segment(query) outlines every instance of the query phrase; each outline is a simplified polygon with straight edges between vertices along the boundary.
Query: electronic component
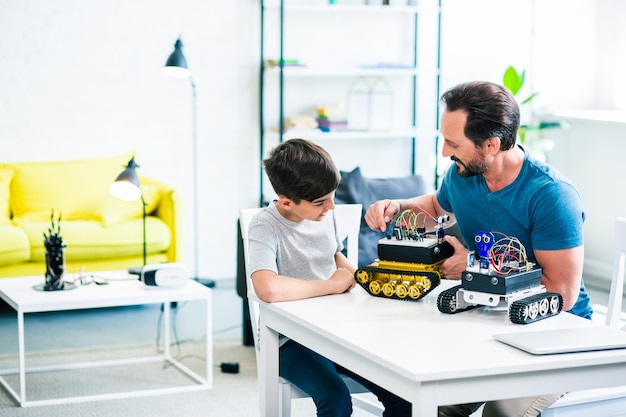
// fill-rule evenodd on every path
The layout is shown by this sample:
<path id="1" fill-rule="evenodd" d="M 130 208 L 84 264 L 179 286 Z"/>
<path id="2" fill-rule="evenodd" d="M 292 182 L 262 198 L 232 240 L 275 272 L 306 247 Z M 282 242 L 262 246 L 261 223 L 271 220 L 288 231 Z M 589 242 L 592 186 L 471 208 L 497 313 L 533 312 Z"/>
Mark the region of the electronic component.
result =
<path id="1" fill-rule="evenodd" d="M 357 270 L 355 274 L 356 281 L 370 294 L 378 297 L 417 301 L 422 298 L 439 285 L 443 275 L 440 269 L 441 263 L 453 254 L 454 250 L 450 244 L 444 240 L 444 223 L 449 220 L 449 216 L 445 215 L 436 218 L 427 213 L 418 206 L 399 214 L 388 226 L 386 236 L 378 242 L 378 259 L 372 263 Z M 427 218 L 431 218 L 435 223 L 435 233 L 427 233 L 426 224 Z"/>
<path id="2" fill-rule="evenodd" d="M 541 283 L 542 270 L 527 259 L 525 248 L 518 239 L 507 236 L 495 241 L 493 232 L 480 232 L 475 235 L 475 242 L 479 250 L 480 256 L 476 267 L 473 252 L 468 259 L 467 269 L 462 273 L 461 284 L 440 293 L 437 303 L 440 312 L 452 314 L 480 306 L 498 306 L 502 304 L 507 306 L 510 320 L 518 324 L 527 324 L 556 315 L 561 311 L 563 300 L 561 294 L 548 292 Z"/>
<path id="3" fill-rule="evenodd" d="M 235 374 L 239 373 L 239 363 L 237 362 L 222 362 L 220 365 L 221 372 L 224 373 L 228 373 Z"/>
<path id="4" fill-rule="evenodd" d="M 139 280 L 148 286 L 173 287 L 180 287 L 186 284 L 189 278 L 189 274 L 184 264 L 178 263 L 161 263 L 159 264 L 147 264 L 140 268 L 129 268 L 129 273 L 139 275 Z"/>

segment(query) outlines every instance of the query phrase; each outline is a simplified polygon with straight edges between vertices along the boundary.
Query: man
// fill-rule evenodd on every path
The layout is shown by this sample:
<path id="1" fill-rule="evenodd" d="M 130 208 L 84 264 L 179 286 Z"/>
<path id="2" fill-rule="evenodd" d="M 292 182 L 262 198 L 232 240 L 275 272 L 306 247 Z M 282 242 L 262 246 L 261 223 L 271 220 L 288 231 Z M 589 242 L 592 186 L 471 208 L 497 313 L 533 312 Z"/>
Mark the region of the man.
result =
<path id="1" fill-rule="evenodd" d="M 516 141 L 520 120 L 519 106 L 510 92 L 504 87 L 488 82 L 477 81 L 457 85 L 443 94 L 442 99 L 445 108 L 441 116 L 441 134 L 444 140 L 442 154 L 456 163 L 447 172 L 437 192 L 404 200 L 384 200 L 376 202 L 368 208 L 365 218 L 371 229 L 384 231 L 388 223 L 398 214 L 417 205 L 436 217 L 446 213 L 450 215 L 450 223 L 456 222 L 464 241 L 472 244 L 476 233 L 480 231 L 499 232 L 519 239 L 526 249 L 529 260 L 542 268 L 542 283 L 549 292 L 559 292 L 563 298 L 563 309 L 589 319 L 592 312 L 582 278 L 584 254 L 583 227 L 584 213 L 578 192 L 571 183 L 553 168 L 532 158 Z M 488 402 L 482 416 L 535 416 L 559 398 L 561 393 L 547 396 Z M 454 255 L 442 263 L 442 271 L 447 279 L 459 279 L 466 268 L 469 250 L 455 237 L 446 235 L 446 240 L 454 247 Z M 469 416 L 483 404 L 475 403 L 440 407 L 439 412 L 440 417 Z"/>

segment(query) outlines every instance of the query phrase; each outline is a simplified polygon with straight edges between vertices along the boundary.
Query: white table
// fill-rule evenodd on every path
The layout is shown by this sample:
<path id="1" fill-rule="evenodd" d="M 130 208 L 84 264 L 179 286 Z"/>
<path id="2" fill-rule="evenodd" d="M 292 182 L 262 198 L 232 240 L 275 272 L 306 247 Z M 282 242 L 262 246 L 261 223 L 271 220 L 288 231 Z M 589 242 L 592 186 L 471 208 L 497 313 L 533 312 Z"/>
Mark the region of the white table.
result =
<path id="1" fill-rule="evenodd" d="M 445 281 L 440 287 L 419 302 L 402 301 L 373 297 L 357 286 L 350 293 L 295 301 L 260 305 L 261 329 L 260 391 L 261 415 L 268 417 L 278 415 L 278 332 L 285 335 L 411 402 L 414 416 L 437 416 L 437 405 L 452 404 L 510 398 L 592 388 L 626 385 L 626 349 L 607 351 L 535 356 L 501 343 L 491 337 L 496 333 L 598 325 L 588 320 L 566 313 L 528 325 L 518 325 L 510 322 L 505 311 L 483 307 L 453 315 L 439 313 L 436 304 L 438 291 L 457 283 Z"/>
<path id="2" fill-rule="evenodd" d="M 18 347 L 18 369 L 0 370 L 0 383 L 22 407 L 80 402 L 107 399 L 114 399 L 190 391 L 207 390 L 212 387 L 212 369 L 211 290 L 195 281 L 190 280 L 181 288 L 149 287 L 124 271 L 98 273 L 98 277 L 106 277 L 110 279 L 108 285 L 84 285 L 72 290 L 56 291 L 35 291 L 32 286 L 43 282 L 43 277 L 0 278 L 0 297 L 10 305 L 17 313 Z M 163 354 L 138 358 L 129 358 L 33 368 L 26 368 L 26 352 L 24 332 L 25 314 L 32 313 L 138 305 L 163 304 Z M 194 380 L 196 384 L 145 390 L 69 397 L 31 401 L 27 401 L 26 380 L 27 373 L 79 369 L 84 368 L 143 363 L 165 361 Z M 205 376 L 200 376 L 173 358 L 170 353 L 170 302 L 200 300 L 205 302 L 206 310 L 206 370 Z M 3 376 L 19 374 L 19 389 L 14 389 Z"/>

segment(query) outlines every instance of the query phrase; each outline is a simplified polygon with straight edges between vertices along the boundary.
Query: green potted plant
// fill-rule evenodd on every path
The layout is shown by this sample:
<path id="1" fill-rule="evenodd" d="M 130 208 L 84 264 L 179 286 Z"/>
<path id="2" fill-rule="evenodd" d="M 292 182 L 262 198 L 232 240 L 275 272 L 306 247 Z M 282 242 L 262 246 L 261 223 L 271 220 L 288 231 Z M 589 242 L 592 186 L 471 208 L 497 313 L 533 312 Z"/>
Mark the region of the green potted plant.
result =
<path id="1" fill-rule="evenodd" d="M 552 121 L 546 120 L 531 113 L 530 122 L 521 124 L 518 133 L 519 143 L 527 148 L 532 155 L 545 162 L 547 158 L 546 153 L 554 147 L 554 142 L 544 136 L 545 130 L 559 128 L 567 128 L 563 121 Z M 520 99 L 518 94 L 520 94 L 525 83 L 526 70 L 518 71 L 512 66 L 509 66 L 505 71 L 503 77 L 503 85 L 511 91 L 518 101 L 521 107 L 532 102 L 539 93 L 537 92 L 531 92 L 525 99 Z"/>

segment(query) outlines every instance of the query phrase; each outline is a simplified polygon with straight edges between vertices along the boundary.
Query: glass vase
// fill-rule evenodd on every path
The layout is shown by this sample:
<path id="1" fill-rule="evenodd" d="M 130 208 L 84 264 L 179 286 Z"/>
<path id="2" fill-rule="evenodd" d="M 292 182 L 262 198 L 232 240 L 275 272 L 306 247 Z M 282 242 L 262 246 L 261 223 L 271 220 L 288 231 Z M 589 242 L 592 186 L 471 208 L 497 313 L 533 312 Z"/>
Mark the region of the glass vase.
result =
<path id="1" fill-rule="evenodd" d="M 65 271 L 65 261 L 64 252 L 62 249 L 57 251 L 46 251 L 46 270 L 44 290 L 49 291 L 62 290 L 64 286 L 63 279 Z"/>

